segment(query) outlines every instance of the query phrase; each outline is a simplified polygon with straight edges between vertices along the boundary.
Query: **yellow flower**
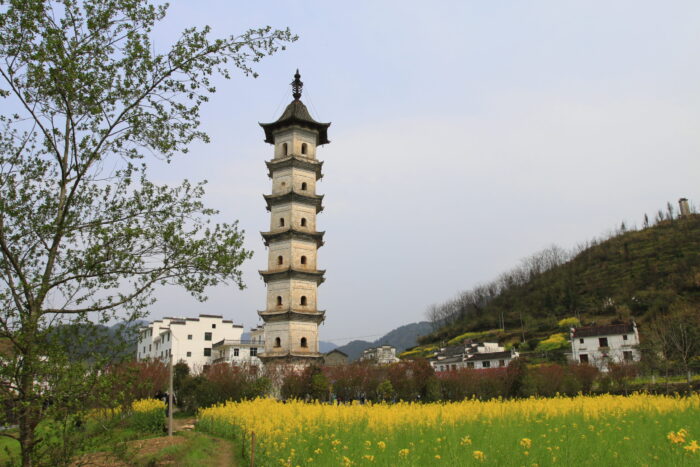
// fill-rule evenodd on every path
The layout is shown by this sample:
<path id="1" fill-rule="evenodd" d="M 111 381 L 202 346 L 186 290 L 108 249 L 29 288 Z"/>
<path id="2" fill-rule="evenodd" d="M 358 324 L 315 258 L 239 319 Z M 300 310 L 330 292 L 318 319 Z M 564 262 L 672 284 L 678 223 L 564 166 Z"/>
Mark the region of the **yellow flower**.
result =
<path id="1" fill-rule="evenodd" d="M 343 465 L 346 467 L 353 465 L 353 462 L 348 457 L 344 456 L 343 459 Z"/>
<path id="2" fill-rule="evenodd" d="M 364 455 L 363 458 L 371 462 L 375 461 L 374 460 L 374 456 L 372 455 Z"/>
<path id="3" fill-rule="evenodd" d="M 484 461 L 486 457 L 484 453 L 482 451 L 476 450 L 477 451 L 473 451 L 473 455 L 474 459 L 478 460 L 483 462 Z"/>
<path id="4" fill-rule="evenodd" d="M 691 443 L 684 447 L 684 449 L 693 453 L 694 453 L 699 450 L 700 450 L 700 444 L 699 446 L 696 440 L 693 440 Z"/>
<path id="5" fill-rule="evenodd" d="M 441 457 L 439 454 L 437 454 L 434 456 L 436 460 L 437 458 L 438 460 L 442 458 Z"/>
<path id="6" fill-rule="evenodd" d="M 399 457 L 400 457 L 404 458 L 408 456 L 410 452 L 409 449 L 404 448 L 399 451 Z"/>
<path id="7" fill-rule="evenodd" d="M 314 453 L 318 455 L 322 453 L 322 452 L 321 448 L 318 448 L 314 450 Z"/>
<path id="8" fill-rule="evenodd" d="M 687 433 L 687 431 L 683 429 L 682 429 L 675 433 L 672 431 L 668 433 L 667 438 L 670 441 L 675 444 L 681 444 L 685 443 L 685 437 Z"/>
<path id="9" fill-rule="evenodd" d="M 156 399 L 143 399 L 132 402 L 132 411 L 140 413 L 145 413 L 158 410 L 165 410 L 166 405 L 163 401 Z"/>
<path id="10" fill-rule="evenodd" d="M 381 450 L 382 448 L 382 450 L 386 448 L 386 446 L 385 442 L 381 441 L 379 441 L 378 443 L 377 441 L 377 445 Z"/>
<path id="11" fill-rule="evenodd" d="M 521 447 L 527 449 L 531 448 L 532 443 L 531 439 L 527 438 L 522 438 L 519 443 Z"/>
<path id="12" fill-rule="evenodd" d="M 529 453 L 528 451 L 524 451 L 523 453 L 526 457 L 527 455 L 528 457 Z"/>
<path id="13" fill-rule="evenodd" d="M 460 444 L 464 446 L 465 445 L 471 445 L 472 443 L 472 439 L 471 441 L 470 436 L 465 436 L 461 438 Z"/>

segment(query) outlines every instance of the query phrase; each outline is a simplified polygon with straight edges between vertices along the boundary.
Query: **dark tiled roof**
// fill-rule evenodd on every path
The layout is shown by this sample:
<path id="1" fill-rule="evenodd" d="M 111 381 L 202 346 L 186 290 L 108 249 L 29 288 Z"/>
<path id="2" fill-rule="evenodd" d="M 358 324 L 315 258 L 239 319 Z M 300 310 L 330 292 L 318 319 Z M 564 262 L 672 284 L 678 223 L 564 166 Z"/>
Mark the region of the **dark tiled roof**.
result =
<path id="1" fill-rule="evenodd" d="M 318 140 L 317 144 L 321 145 L 329 143 L 327 136 L 327 130 L 331 123 L 321 123 L 314 120 L 306 107 L 300 100 L 294 99 L 287 107 L 280 118 L 276 121 L 271 123 L 260 123 L 260 126 L 264 129 L 266 138 L 264 142 L 274 144 L 274 140 L 273 135 L 274 131 L 287 126 L 297 125 L 318 131 Z"/>
<path id="2" fill-rule="evenodd" d="M 348 357 L 348 355 L 342 351 L 338 349 L 333 349 L 325 354 L 325 355 L 329 355 L 333 353 L 337 353 L 342 355 L 346 357 Z"/>
<path id="3" fill-rule="evenodd" d="M 577 338 L 584 337 L 602 336 L 627 334 L 634 333 L 634 326 L 631 322 L 625 324 L 618 324 L 594 326 L 590 326 L 575 328 L 574 327 L 573 336 Z"/>
<path id="4" fill-rule="evenodd" d="M 199 317 L 214 318 L 223 318 L 223 316 L 221 315 L 216 315 L 204 314 L 200 314 Z"/>
<path id="5" fill-rule="evenodd" d="M 467 356 L 467 360 L 470 361 L 493 360 L 500 359 L 512 358 L 512 351 L 503 351 L 501 352 L 479 353 L 471 354 Z"/>

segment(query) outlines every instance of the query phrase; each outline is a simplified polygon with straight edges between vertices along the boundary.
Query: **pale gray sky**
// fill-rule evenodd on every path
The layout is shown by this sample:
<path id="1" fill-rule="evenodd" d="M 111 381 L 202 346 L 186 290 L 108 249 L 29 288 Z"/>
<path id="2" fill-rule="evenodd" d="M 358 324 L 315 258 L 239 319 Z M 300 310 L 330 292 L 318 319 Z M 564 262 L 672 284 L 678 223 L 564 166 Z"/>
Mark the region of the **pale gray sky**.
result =
<path id="1" fill-rule="evenodd" d="M 237 33 L 254 26 L 290 27 L 301 38 L 286 51 L 264 60 L 257 68 L 261 77 L 220 80 L 217 94 L 203 110 L 202 128 L 212 136 L 212 144 L 198 146 L 171 164 L 152 164 L 152 173 L 160 182 L 208 179 L 207 203 L 221 211 L 220 221 L 239 220 L 255 257 L 244 265 L 246 291 L 224 286 L 210 290 L 210 301 L 201 304 L 175 288 L 161 291 L 150 317 L 218 313 L 250 327 L 259 323 L 256 311 L 265 305 L 265 288 L 256 271 L 265 267 L 267 253 L 258 232 L 267 229 L 269 220 L 262 194 L 271 192 L 264 162 L 273 155 L 257 123 L 275 120 L 292 97 L 288 85 L 297 66 L 305 84 L 303 100 L 319 121 L 331 121 L 330 144 L 318 151 L 326 173 L 317 190 L 326 195 L 318 229 L 326 231 L 326 245 L 319 251 L 319 267 L 327 270 L 327 281 L 319 288 L 319 307 L 328 311 L 319 337 L 340 344 L 354 337 L 380 335 L 400 325 L 423 319 L 427 306 L 494 277 L 532 253 L 553 243 L 567 248 L 625 223 L 630 225 L 683 196 L 700 205 L 700 3 L 695 1 L 472 1 L 238 2 L 205 0 L 173 3 L 167 20 L 156 31 L 156 47 L 164 48 L 184 27 L 209 24 L 217 35 Z"/>

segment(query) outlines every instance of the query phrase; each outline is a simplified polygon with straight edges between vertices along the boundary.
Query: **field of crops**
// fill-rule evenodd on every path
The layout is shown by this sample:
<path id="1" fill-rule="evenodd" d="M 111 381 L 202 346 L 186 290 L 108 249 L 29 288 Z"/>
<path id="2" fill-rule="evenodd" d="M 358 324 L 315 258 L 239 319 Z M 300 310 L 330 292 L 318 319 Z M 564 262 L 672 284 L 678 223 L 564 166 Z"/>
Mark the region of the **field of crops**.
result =
<path id="1" fill-rule="evenodd" d="M 334 405 L 298 402 L 283 403 L 268 399 L 226 404 L 201 410 L 197 429 L 222 437 L 244 442 L 248 456 L 252 431 L 256 438 L 256 465 L 304 466 L 397 465 L 418 466 L 447 464 L 460 465 L 538 466 L 547 465 L 700 465 L 700 396 L 671 397 L 638 394 L 627 397 L 609 396 L 542 399 L 475 401 L 440 404 L 422 404 Z"/>

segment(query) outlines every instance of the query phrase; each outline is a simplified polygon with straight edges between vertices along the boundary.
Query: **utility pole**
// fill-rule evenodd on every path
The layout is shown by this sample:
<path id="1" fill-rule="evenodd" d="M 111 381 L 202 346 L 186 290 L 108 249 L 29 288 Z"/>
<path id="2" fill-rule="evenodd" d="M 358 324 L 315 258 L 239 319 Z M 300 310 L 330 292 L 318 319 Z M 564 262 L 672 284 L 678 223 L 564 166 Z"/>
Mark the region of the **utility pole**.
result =
<path id="1" fill-rule="evenodd" d="M 173 362 L 172 347 L 171 345 L 170 354 L 169 382 L 168 401 L 168 436 L 172 438 L 173 430 Z"/>

